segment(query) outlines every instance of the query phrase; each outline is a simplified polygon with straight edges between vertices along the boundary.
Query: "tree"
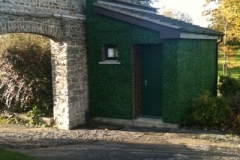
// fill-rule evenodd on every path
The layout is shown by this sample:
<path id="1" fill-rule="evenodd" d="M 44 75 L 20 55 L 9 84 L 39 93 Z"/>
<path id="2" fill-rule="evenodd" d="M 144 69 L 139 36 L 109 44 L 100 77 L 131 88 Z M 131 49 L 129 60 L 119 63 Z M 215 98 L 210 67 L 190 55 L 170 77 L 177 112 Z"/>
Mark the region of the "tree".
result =
<path id="1" fill-rule="evenodd" d="M 151 3 L 159 1 L 160 0 L 131 0 L 131 1 L 136 3 L 139 4 L 150 5 Z"/>
<path id="2" fill-rule="evenodd" d="M 219 53 L 223 55 L 224 59 L 223 70 L 224 74 L 229 74 L 229 68 L 233 67 L 236 65 L 234 64 L 230 64 L 229 62 L 229 58 L 232 58 L 237 52 L 240 47 L 240 23 L 239 19 L 240 13 L 240 5 L 239 0 L 217 0 L 213 1 L 209 0 L 206 0 L 206 4 L 205 6 L 206 8 L 209 4 L 213 3 L 217 4 L 217 8 L 207 8 L 203 14 L 203 15 L 208 16 L 208 20 L 210 21 L 210 27 L 216 30 L 218 30 L 224 33 L 225 34 L 222 45 L 221 43 L 220 46 L 220 51 Z"/>
<path id="3" fill-rule="evenodd" d="M 161 12 L 158 13 L 171 18 L 180 20 L 190 23 L 193 21 L 192 19 L 187 13 L 183 13 L 179 11 L 171 9 L 166 9 L 163 7 L 162 9 L 161 7 Z M 139 4 L 150 5 L 152 3 L 160 1 L 158 0 L 131 0 L 131 2 Z"/>
<path id="4" fill-rule="evenodd" d="M 161 10 L 160 14 L 165 16 L 168 17 L 175 19 L 176 19 L 187 22 L 188 23 L 192 23 L 193 20 L 192 19 L 187 13 L 183 13 L 179 11 L 171 9 L 165 9 Z"/>

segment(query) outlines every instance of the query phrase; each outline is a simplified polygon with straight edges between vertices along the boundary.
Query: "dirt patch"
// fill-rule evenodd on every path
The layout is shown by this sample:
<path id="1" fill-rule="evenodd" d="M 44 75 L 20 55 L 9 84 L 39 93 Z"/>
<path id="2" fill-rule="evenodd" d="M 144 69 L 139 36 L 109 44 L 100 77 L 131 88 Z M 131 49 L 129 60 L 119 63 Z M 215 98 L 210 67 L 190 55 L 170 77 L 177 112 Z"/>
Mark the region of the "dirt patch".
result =
<path id="1" fill-rule="evenodd" d="M 21 125 L 5 124 L 0 124 L 0 144 L 9 148 L 16 149 L 22 152 L 32 155 L 35 150 L 35 154 L 44 152 L 45 153 L 49 150 L 56 152 L 55 156 L 63 154 L 62 149 L 69 150 L 69 154 L 74 153 L 80 156 L 89 156 L 91 155 L 90 151 L 96 152 L 94 159 L 98 159 L 97 155 L 107 155 L 115 157 L 108 150 L 115 148 L 114 153 L 118 155 L 119 154 L 120 159 L 125 154 L 142 157 L 138 153 L 142 152 L 142 156 L 151 157 L 151 156 L 160 157 L 161 160 L 163 156 L 171 157 L 184 157 L 181 159 L 212 159 L 213 156 L 218 159 L 229 159 L 229 157 L 233 157 L 236 159 L 240 158 L 240 139 L 238 135 L 229 134 L 213 130 L 212 131 L 208 131 L 189 129 L 172 130 L 168 128 L 159 129 L 153 128 L 139 128 L 128 126 L 127 127 L 104 124 L 86 124 L 69 131 L 61 130 L 54 128 L 35 128 Z M 45 159 L 55 159 L 45 154 L 43 154 L 36 156 Z M 67 151 L 66 155 L 67 159 L 69 155 Z M 99 149 L 99 153 L 95 151 Z M 102 148 L 106 149 L 104 152 Z"/>

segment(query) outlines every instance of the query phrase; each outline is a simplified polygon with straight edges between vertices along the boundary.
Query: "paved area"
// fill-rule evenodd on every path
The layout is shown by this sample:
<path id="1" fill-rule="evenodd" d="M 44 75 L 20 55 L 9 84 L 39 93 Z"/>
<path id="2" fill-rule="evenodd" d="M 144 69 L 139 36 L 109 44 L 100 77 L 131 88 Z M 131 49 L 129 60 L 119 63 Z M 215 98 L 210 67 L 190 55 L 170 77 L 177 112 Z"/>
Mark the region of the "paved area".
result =
<path id="1" fill-rule="evenodd" d="M 202 159 L 228 159 L 236 160 L 240 159 L 240 137 L 230 134 L 224 134 L 217 131 L 204 131 L 180 129 L 181 130 L 135 128 L 130 127 L 124 128 L 117 126 L 102 125 L 98 126 L 84 126 L 75 130 L 67 131 L 50 128 L 33 128 L 25 126 L 15 125 L 4 125 L 0 124 L 0 145 L 12 150 L 24 153 L 36 157 L 41 160 L 99 160 L 103 159 L 116 160 L 175 160 Z M 4 157 L 0 157 L 1 160 L 3 160 Z"/>

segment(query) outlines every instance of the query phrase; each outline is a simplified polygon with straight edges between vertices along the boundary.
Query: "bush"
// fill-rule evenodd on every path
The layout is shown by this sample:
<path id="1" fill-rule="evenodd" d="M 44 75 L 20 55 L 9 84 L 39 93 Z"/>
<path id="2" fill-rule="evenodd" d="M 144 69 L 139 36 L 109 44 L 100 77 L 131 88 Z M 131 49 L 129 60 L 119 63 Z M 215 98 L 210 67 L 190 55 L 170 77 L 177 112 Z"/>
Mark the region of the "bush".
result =
<path id="1" fill-rule="evenodd" d="M 193 100 L 189 103 L 189 106 L 185 116 L 182 121 L 183 125 L 191 126 L 212 127 L 223 127 L 228 130 L 240 131 L 240 79 L 233 78 L 228 76 L 220 76 L 220 81 L 219 90 L 222 96 L 216 97 L 212 97 L 209 92 L 201 95 L 197 98 Z"/>
<path id="2" fill-rule="evenodd" d="M 206 93 L 193 100 L 190 104 L 188 112 L 186 116 L 185 117 L 184 121 L 183 121 L 185 125 L 190 125 L 190 126 L 194 125 L 208 127 L 218 126 L 224 123 L 227 117 L 230 115 L 231 111 L 227 104 L 227 103 L 224 97 L 212 97 L 209 92 Z"/>
<path id="3" fill-rule="evenodd" d="M 227 120 L 226 121 L 226 125 L 228 125 L 228 127 L 234 130 L 240 130 L 240 79 L 227 76 L 221 76 L 220 79 L 219 92 L 220 90 L 221 95 L 225 97 L 229 106 L 231 110 L 231 114 Z"/>
<path id="4" fill-rule="evenodd" d="M 227 123 L 230 129 L 231 128 L 235 130 L 239 130 L 240 132 L 240 95 L 238 94 L 239 95 L 235 95 L 227 98 L 228 104 L 230 106 L 231 110 L 231 115 L 227 121 L 229 123 Z"/>
<path id="5" fill-rule="evenodd" d="M 33 106 L 37 105 L 43 108 L 52 109 L 53 102 L 52 87 L 51 60 L 51 49 L 49 39 L 44 37 L 35 35 L 27 34 L 7 34 L 9 35 L 1 36 L 0 43 L 0 86 L 2 98 L 5 102 L 6 106 L 14 111 L 26 111 L 31 110 Z"/>
<path id="6" fill-rule="evenodd" d="M 238 94 L 239 95 L 235 95 L 228 98 L 228 103 L 230 107 L 231 108 L 233 113 L 234 113 L 235 117 L 237 117 L 240 113 L 240 95 Z"/>
<path id="7" fill-rule="evenodd" d="M 239 77 L 238 79 L 228 76 L 220 76 L 219 83 L 220 81 L 219 90 L 222 96 L 227 97 L 233 96 L 239 94 L 240 94 L 240 81 Z"/>

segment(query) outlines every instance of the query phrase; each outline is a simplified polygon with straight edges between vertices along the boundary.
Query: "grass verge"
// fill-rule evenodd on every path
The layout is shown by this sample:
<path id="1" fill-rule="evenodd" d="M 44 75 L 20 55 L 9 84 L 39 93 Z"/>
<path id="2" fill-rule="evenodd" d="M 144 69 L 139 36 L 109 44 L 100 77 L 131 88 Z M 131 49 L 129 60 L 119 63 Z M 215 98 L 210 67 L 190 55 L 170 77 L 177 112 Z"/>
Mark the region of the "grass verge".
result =
<path id="1" fill-rule="evenodd" d="M 20 153 L 9 151 L 0 146 L 0 159 L 3 160 L 37 160 L 37 159 L 23 154 L 21 153 Z"/>

